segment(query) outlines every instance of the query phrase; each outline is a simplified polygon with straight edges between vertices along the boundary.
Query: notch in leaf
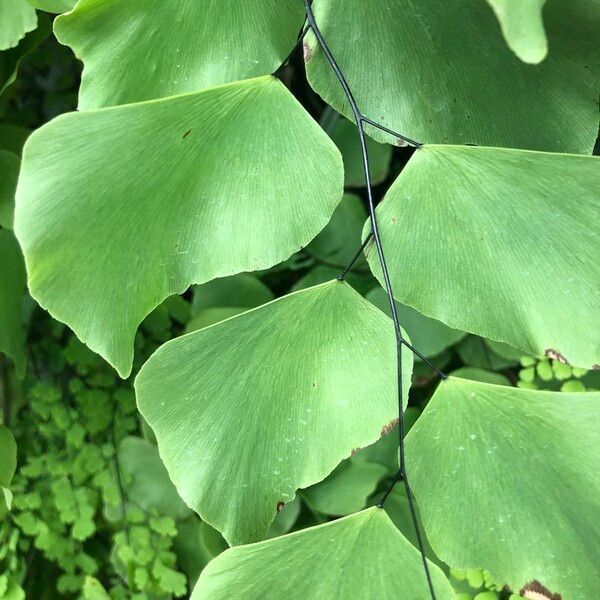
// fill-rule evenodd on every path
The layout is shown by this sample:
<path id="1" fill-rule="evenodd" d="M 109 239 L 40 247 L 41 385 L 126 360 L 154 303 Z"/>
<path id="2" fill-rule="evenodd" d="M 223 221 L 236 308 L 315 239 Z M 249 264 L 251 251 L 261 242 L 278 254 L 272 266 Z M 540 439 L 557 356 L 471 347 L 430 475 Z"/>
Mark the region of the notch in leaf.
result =
<path id="1" fill-rule="evenodd" d="M 302 600 L 306 598 L 346 600 L 412 600 L 430 597 L 420 555 L 416 549 L 396 528 L 382 509 L 371 508 L 350 516 L 331 522 L 260 543 L 228 549 L 211 562 L 203 571 L 191 596 L 192 600 L 225 600 L 234 597 L 240 600 L 275 597 L 291 600 Z M 443 573 L 436 565 L 429 563 L 437 600 L 453 600 L 455 594 Z"/>

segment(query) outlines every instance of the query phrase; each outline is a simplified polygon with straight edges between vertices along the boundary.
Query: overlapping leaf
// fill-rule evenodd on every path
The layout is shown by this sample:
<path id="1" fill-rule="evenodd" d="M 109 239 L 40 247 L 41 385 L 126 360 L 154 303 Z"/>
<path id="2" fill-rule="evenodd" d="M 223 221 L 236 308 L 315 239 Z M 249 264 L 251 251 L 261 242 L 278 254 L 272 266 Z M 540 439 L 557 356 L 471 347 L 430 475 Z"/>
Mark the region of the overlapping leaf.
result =
<path id="1" fill-rule="evenodd" d="M 163 0 L 82 0 L 72 12 L 57 19 L 55 29 L 58 40 L 72 47 L 85 66 L 80 93 L 80 109 L 129 103 L 193 91 L 242 79 L 271 73 L 280 65 L 292 48 L 303 21 L 303 5 L 295 0 L 246 0 L 239 2 L 216 0 L 184 0 L 174 4 Z"/>
<path id="2" fill-rule="evenodd" d="M 600 73 L 600 46 L 597 42 L 597 33 L 600 28 L 600 13 L 597 1 L 573 0 L 567 4 L 561 0 L 548 0 L 544 12 L 551 53 L 535 68 L 520 61 L 506 45 L 493 12 L 484 0 L 467 0 L 459 2 L 380 0 L 375 7 L 363 0 L 314 0 L 313 5 L 317 21 L 343 71 L 364 115 L 416 140 L 428 143 L 463 143 L 582 153 L 591 153 L 598 131 L 598 93 Z M 309 34 L 305 54 L 309 80 L 314 89 L 337 110 L 351 118 L 351 112 L 338 83 L 314 37 Z M 395 143 L 393 136 L 371 128 L 368 132 L 377 140 Z M 526 0 L 517 0 L 512 4 L 521 4 Z"/>
<path id="3" fill-rule="evenodd" d="M 63 13 L 72 10 L 75 5 L 77 0 L 27 0 L 31 5 L 40 10 L 52 13 Z"/>
<path id="4" fill-rule="evenodd" d="M 396 309 L 401 324 L 411 338 L 411 342 L 420 353 L 427 357 L 435 356 L 464 337 L 465 333 L 449 327 L 440 321 L 428 317 L 408 306 L 396 302 Z M 387 294 L 383 288 L 377 287 L 367 294 L 366 298 L 390 317 L 391 313 Z"/>
<path id="5" fill-rule="evenodd" d="M 349 120 L 341 117 L 332 110 L 334 122 L 330 124 L 321 120 L 322 125 L 337 145 L 343 155 L 345 174 L 345 183 L 347 187 L 357 188 L 366 186 L 364 171 L 363 159 L 356 126 Z M 367 147 L 369 151 L 371 183 L 375 185 L 382 183 L 388 175 L 393 147 L 386 144 L 381 144 L 367 137 Z"/>
<path id="6" fill-rule="evenodd" d="M 181 519 L 192 514 L 177 493 L 159 456 L 157 448 L 149 442 L 141 438 L 131 436 L 123 439 L 120 443 L 118 457 L 120 469 L 123 473 L 125 490 L 129 499 L 137 505 L 149 511 L 155 510 L 162 515 L 168 515 L 175 519 Z"/>
<path id="7" fill-rule="evenodd" d="M 37 24 L 37 18 L 35 9 L 25 0 L 0 0 L 0 50 L 4 50 L 15 47 L 24 36 L 27 33 L 35 29 Z"/>
<path id="8" fill-rule="evenodd" d="M 597 457 L 600 446 L 600 393 L 574 394 L 533 391 L 451 378 L 442 383 L 422 416 L 408 435 L 406 449 L 411 478 L 429 540 L 440 559 L 458 568 L 487 568 L 501 585 L 507 585 L 513 590 L 547 591 L 539 598 L 594 598 L 600 585 L 600 575 L 597 567 L 600 554 L 600 474 Z"/>
<path id="9" fill-rule="evenodd" d="M 130 373 L 135 330 L 144 317 L 166 297 L 184 291 L 190 284 L 277 264 L 308 243 L 328 221 L 342 194 L 343 177 L 341 156 L 333 144 L 277 79 L 265 77 L 162 100 L 61 116 L 33 134 L 26 144 L 17 195 L 15 230 L 24 250 L 32 295 L 58 319 L 68 324 L 83 341 L 113 364 L 123 377 Z"/>
<path id="10" fill-rule="evenodd" d="M 200 286 L 195 286 L 192 310 L 194 314 L 209 308 L 242 307 L 253 308 L 273 300 L 274 296 L 270 289 L 258 278 L 248 273 L 241 273 L 231 277 L 216 279 Z"/>
<path id="11" fill-rule="evenodd" d="M 503 34 L 509 46 L 522 61 L 529 63 L 538 63 L 545 58 L 548 50 L 548 43 L 546 38 L 542 16 L 542 10 L 547 0 L 520 0 L 516 2 L 512 0 L 488 0 L 500 23 Z"/>
<path id="12" fill-rule="evenodd" d="M 51 22 L 46 16 L 40 15 L 37 21 L 37 28 L 34 27 L 16 46 L 4 51 L 0 52 L 0 95 L 15 81 L 18 67 L 21 59 L 36 47 L 48 36 L 51 31 Z M 2 129 L 6 128 L 7 124 L 2 123 Z M 2 139 L 2 147 L 6 147 Z M 21 1 L 27 5 L 26 0 Z M 0 14 L 0 23 L 2 18 Z"/>
<path id="13" fill-rule="evenodd" d="M 597 259 L 599 240 L 597 226 L 600 216 L 600 162 L 598 158 L 501 149 L 447 146 L 426 146 L 416 152 L 377 210 L 395 292 L 398 300 L 454 328 L 472 332 L 502 342 L 534 355 L 543 355 L 589 369 L 600 362 L 600 264 Z M 372 251 L 367 258 L 380 281 L 381 273 L 376 253 Z M 363 234 L 369 231 L 367 222 Z"/>
<path id="14" fill-rule="evenodd" d="M 395 342 L 391 321 L 343 282 L 333 281 L 288 296 L 163 345 L 143 367 L 136 381 L 138 407 L 156 434 L 160 454 L 182 498 L 206 521 L 224 533 L 226 540 L 235 544 L 258 540 L 265 536 L 278 507 L 292 499 L 297 488 L 305 488 L 325 478 L 342 459 L 379 438 L 392 427 L 396 411 Z M 412 357 L 408 351 L 403 357 L 405 395 L 410 384 Z"/>
<path id="15" fill-rule="evenodd" d="M 329 223 L 311 243 L 307 248 L 307 252 L 314 256 L 326 266 L 331 266 L 339 271 L 337 275 L 349 264 L 359 248 L 361 241 L 360 237 L 367 214 L 364 204 L 358 196 L 346 193 L 333 214 Z M 355 266 L 359 269 L 368 269 L 361 257 Z"/>
<path id="16" fill-rule="evenodd" d="M 272 540 L 227 550 L 211 562 L 203 571 L 192 595 L 193 600 L 224 600 L 234 597 L 240 600 L 254 600 L 258 598 L 286 598 L 290 600 L 302 600 L 306 598 L 334 598 L 341 600 L 411 600 L 429 597 L 428 589 L 419 553 L 394 526 L 384 511 L 377 508 L 372 508 L 348 517 Z M 430 564 L 437 600 L 452 600 L 454 593 L 443 573 L 437 566 Z"/>
<path id="17" fill-rule="evenodd" d="M 362 509 L 366 506 L 368 497 L 375 491 L 378 483 L 387 473 L 387 468 L 380 464 L 363 460 L 349 460 L 340 464 L 327 479 L 302 491 L 302 497 L 310 504 L 311 508 L 325 514 L 339 516 L 349 515 Z"/>

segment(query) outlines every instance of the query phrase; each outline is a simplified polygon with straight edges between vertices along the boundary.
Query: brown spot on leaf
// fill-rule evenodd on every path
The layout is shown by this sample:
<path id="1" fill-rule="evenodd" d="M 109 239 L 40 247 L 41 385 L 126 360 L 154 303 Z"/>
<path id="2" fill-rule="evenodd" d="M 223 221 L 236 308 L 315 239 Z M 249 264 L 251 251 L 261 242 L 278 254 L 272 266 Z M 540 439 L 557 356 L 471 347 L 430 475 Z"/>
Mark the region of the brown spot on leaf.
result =
<path id="1" fill-rule="evenodd" d="M 363 448 L 359 447 L 357 447 L 351 450 L 351 456 L 353 456 L 357 454 Z"/>
<path id="2" fill-rule="evenodd" d="M 600 370 L 600 364 L 594 364 L 592 367 L 593 370 Z"/>
<path id="3" fill-rule="evenodd" d="M 183 137 L 184 140 L 191 132 L 191 128 L 190 130 L 188 130 L 184 133 L 182 137 Z"/>
<path id="4" fill-rule="evenodd" d="M 305 42 L 303 45 L 303 52 L 304 62 L 307 63 L 312 59 L 313 52 L 311 47 Z"/>
<path id="5" fill-rule="evenodd" d="M 381 437 L 385 436 L 386 435 L 392 431 L 398 424 L 400 419 L 396 418 L 395 418 L 382 428 L 381 433 Z"/>
<path id="6" fill-rule="evenodd" d="M 316 382 L 313 382 L 312 384 L 312 388 L 316 388 Z"/>
<path id="7" fill-rule="evenodd" d="M 279 501 L 276 506 L 277 513 L 279 513 L 283 508 L 285 506 L 285 502 L 281 501 Z"/>
<path id="8" fill-rule="evenodd" d="M 545 352 L 545 356 L 553 360 L 556 360 L 561 363 L 565 364 L 569 364 L 567 359 L 560 353 L 556 350 L 552 349 L 546 349 Z"/>
<path id="9" fill-rule="evenodd" d="M 538 581 L 534 580 L 526 584 L 520 591 L 520 595 L 531 600 L 562 600 L 561 594 L 555 594 L 551 592 Z"/>
<path id="10" fill-rule="evenodd" d="M 407 147 L 408 145 L 408 143 L 404 140 L 400 138 L 397 138 L 395 142 L 395 145 L 398 147 Z"/>
<path id="11" fill-rule="evenodd" d="M 392 220 L 393 225 L 394 224 L 397 222 L 397 218 L 396 217 L 392 217 L 391 222 Z"/>

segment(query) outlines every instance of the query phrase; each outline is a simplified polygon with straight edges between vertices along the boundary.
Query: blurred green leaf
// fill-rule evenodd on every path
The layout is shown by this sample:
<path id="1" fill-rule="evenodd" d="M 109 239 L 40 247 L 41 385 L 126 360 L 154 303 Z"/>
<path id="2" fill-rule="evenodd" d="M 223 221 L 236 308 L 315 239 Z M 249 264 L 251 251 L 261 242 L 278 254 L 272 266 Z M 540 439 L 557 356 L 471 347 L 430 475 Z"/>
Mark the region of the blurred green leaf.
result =
<path id="1" fill-rule="evenodd" d="M 540 62 L 546 57 L 548 50 L 548 43 L 545 33 L 542 17 L 542 10 L 547 0 L 521 0 L 517 2 L 513 0 L 488 0 L 500 23 L 503 35 L 509 47 L 523 62 L 536 64 Z"/>

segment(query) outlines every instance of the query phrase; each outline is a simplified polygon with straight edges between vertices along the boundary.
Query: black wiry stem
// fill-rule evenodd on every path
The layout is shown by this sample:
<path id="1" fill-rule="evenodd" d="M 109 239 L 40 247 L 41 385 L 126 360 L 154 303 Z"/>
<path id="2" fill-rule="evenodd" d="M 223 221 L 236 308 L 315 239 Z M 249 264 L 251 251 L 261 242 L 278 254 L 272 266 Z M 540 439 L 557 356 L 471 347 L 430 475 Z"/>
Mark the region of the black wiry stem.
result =
<path id="1" fill-rule="evenodd" d="M 316 22 L 310 0 L 304 0 L 307 22 L 341 86 L 349 104 L 357 127 L 363 163 L 372 233 L 377 250 L 396 334 L 398 399 L 399 422 L 398 426 L 399 440 L 399 458 L 400 468 L 392 483 L 379 505 L 381 507 L 390 493 L 394 485 L 399 479 L 403 480 L 406 491 L 408 502 L 429 589 L 432 600 L 436 600 L 435 591 L 425 553 L 423 539 L 417 517 L 416 510 L 406 471 L 404 441 L 404 410 L 402 392 L 403 385 L 402 366 L 402 347 L 405 343 L 400 326 L 388 270 L 377 221 L 371 183 L 369 158 L 364 129 L 364 122 L 370 122 L 362 116 L 351 90 L 344 76 L 330 50 Z"/>

